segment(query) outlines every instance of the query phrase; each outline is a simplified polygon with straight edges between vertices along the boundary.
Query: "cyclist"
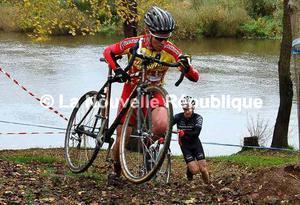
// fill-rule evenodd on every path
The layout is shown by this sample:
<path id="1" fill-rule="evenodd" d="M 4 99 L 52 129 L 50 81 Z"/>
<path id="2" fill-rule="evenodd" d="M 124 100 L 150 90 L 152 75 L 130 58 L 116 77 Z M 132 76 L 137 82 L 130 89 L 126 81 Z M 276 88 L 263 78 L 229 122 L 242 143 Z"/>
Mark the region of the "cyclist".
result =
<path id="1" fill-rule="evenodd" d="M 138 37 L 127 38 L 105 48 L 103 54 L 110 68 L 113 69 L 120 82 L 125 82 L 121 96 L 118 111 L 122 109 L 127 98 L 130 96 L 131 92 L 137 84 L 138 80 L 134 78 L 130 79 L 130 74 L 141 70 L 141 59 L 136 58 L 132 66 L 127 73 L 116 63 L 116 56 L 127 55 L 130 60 L 131 55 L 131 49 L 136 48 L 141 39 L 141 47 L 139 48 L 145 55 L 157 58 L 161 61 L 172 63 L 179 62 L 181 63 L 180 70 L 187 69 L 185 77 L 194 82 L 198 82 L 199 74 L 197 70 L 193 68 L 188 57 L 183 55 L 182 51 L 169 41 L 168 40 L 175 28 L 175 21 L 170 13 L 158 7 L 152 6 L 146 13 L 144 17 L 145 29 L 146 34 Z M 168 126 L 167 113 L 162 97 L 158 96 L 155 96 L 159 102 L 157 107 L 153 108 L 152 113 L 153 124 L 152 131 L 157 136 L 164 134 Z M 152 84 L 161 86 L 165 75 L 168 69 L 169 68 L 155 63 L 147 68 L 147 78 Z M 122 125 L 117 126 L 117 137 L 113 149 L 114 168 L 116 176 L 120 176 L 121 172 L 121 168 L 119 160 L 119 148 L 121 129 Z M 128 129 L 127 134 L 131 133 L 132 129 Z M 123 118 L 120 123 L 123 124 L 124 120 Z M 132 121 L 133 124 L 135 119 L 131 119 Z"/>
<path id="2" fill-rule="evenodd" d="M 184 112 L 175 115 L 173 125 L 177 124 L 178 134 L 179 138 L 179 142 L 185 161 L 187 165 L 187 170 L 186 174 L 188 180 L 192 180 L 194 175 L 201 172 L 203 180 L 206 184 L 209 182 L 209 176 L 206 163 L 205 156 L 199 136 L 202 128 L 202 124 L 203 120 L 202 116 L 194 112 L 195 106 L 195 100 L 189 96 L 185 96 L 181 101 L 181 105 Z"/>

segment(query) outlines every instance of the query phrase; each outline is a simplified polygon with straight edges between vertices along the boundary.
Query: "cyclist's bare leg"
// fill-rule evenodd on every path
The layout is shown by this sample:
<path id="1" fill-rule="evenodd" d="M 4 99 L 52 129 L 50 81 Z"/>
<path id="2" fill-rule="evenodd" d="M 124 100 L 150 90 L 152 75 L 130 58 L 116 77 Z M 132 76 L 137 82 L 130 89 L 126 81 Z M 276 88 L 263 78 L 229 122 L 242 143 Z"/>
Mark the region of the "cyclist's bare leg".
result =
<path id="1" fill-rule="evenodd" d="M 160 136 L 164 136 L 167 129 L 169 123 L 168 120 L 167 113 L 167 109 L 164 107 L 156 107 L 152 112 L 152 121 L 153 125 L 152 130 L 154 134 L 155 138 L 154 140 L 157 140 Z"/>
<path id="2" fill-rule="evenodd" d="M 205 160 L 201 160 L 197 161 L 199 169 L 202 175 L 202 180 L 203 178 L 204 183 L 208 184 L 209 182 L 209 173 L 208 173 L 206 160 L 204 159 Z"/>
<path id="3" fill-rule="evenodd" d="M 194 175 L 200 172 L 199 166 L 197 162 L 198 161 L 192 161 L 188 163 L 187 162 L 187 167 L 193 175 Z"/>

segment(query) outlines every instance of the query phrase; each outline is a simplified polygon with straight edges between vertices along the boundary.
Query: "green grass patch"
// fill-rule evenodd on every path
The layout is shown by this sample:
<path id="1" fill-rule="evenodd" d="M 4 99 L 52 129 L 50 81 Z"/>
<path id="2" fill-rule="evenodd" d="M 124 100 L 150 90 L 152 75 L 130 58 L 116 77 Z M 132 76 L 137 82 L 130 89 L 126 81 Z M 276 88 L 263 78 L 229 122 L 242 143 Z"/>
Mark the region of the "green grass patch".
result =
<path id="1" fill-rule="evenodd" d="M 54 168 L 50 167 L 43 167 L 43 171 L 42 176 L 47 176 L 45 177 L 50 176 L 54 174 L 56 170 Z"/>
<path id="2" fill-rule="evenodd" d="M 52 164 L 56 162 L 59 162 L 60 160 L 54 157 L 46 156 L 1 156 L 0 159 L 10 161 L 12 161 L 16 163 L 29 164 L 27 163 L 37 162 L 47 164 Z"/>
<path id="3" fill-rule="evenodd" d="M 104 178 L 106 177 L 98 173 L 90 172 L 86 172 L 77 174 L 70 171 L 69 171 L 65 174 L 68 176 L 76 177 L 81 178 L 85 178 L 94 180 L 98 182 L 102 182 L 107 179 Z"/>
<path id="4" fill-rule="evenodd" d="M 34 196 L 33 190 L 29 188 L 29 190 L 28 188 L 25 192 L 25 200 L 27 203 L 28 204 L 34 204 L 35 194 Z"/>
<path id="5" fill-rule="evenodd" d="M 295 164 L 300 162 L 300 153 L 283 152 L 261 151 L 248 151 L 242 153 L 236 154 L 229 156 L 214 157 L 210 160 L 217 161 L 226 161 L 236 163 L 244 166 L 256 168 L 263 168 L 270 167 L 283 166 L 287 164 Z"/>

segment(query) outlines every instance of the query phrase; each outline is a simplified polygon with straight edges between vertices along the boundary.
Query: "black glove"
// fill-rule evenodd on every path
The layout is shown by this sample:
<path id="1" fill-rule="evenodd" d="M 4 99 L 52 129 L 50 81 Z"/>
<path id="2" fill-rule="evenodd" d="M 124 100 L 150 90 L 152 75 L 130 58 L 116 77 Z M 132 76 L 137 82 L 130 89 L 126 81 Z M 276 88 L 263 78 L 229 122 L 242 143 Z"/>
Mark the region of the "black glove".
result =
<path id="1" fill-rule="evenodd" d="M 130 81 L 130 77 L 128 73 L 126 73 L 123 69 L 119 68 L 118 67 L 115 71 L 114 69 L 115 74 L 115 78 L 117 82 L 124 83 L 122 82 Z"/>
<path id="2" fill-rule="evenodd" d="M 189 70 L 190 68 L 190 57 L 187 55 L 182 55 L 180 56 L 179 57 L 179 63 L 184 67 L 185 71 L 186 74 Z"/>

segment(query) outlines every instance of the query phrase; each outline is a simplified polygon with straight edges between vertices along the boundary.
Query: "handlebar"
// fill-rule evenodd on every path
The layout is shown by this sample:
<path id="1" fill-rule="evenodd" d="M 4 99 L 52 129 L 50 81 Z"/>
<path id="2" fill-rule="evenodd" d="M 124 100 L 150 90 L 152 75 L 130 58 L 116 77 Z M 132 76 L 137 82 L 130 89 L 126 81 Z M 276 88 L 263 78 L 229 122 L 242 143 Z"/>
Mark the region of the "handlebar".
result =
<path id="1" fill-rule="evenodd" d="M 137 50 L 133 49 L 136 47 L 132 47 L 134 48 L 130 50 L 132 56 L 128 64 L 124 69 L 127 72 L 131 67 L 132 66 L 135 59 L 137 57 L 147 61 L 147 63 L 151 64 L 152 63 L 157 63 L 163 66 L 172 67 L 177 67 L 182 66 L 182 64 L 178 62 L 176 63 L 170 63 L 161 61 L 158 59 L 140 54 L 138 54 Z M 184 77 L 188 70 L 184 68 L 181 72 L 181 74 L 179 78 L 175 84 L 176 87 L 180 85 L 184 78 Z M 102 62 L 106 62 L 105 58 L 101 57 L 100 60 Z M 116 56 L 116 58 L 117 60 L 122 58 L 122 56 Z"/>
<path id="2" fill-rule="evenodd" d="M 178 67 L 183 64 L 176 62 L 178 63 L 169 63 L 161 61 L 155 58 L 139 54 L 137 54 L 136 52 L 135 57 L 139 57 L 139 58 L 147 60 L 149 63 L 153 63 L 154 62 L 164 66 L 171 67 Z M 179 78 L 175 84 L 176 87 L 178 87 L 181 83 L 183 81 L 184 77 L 187 72 L 187 69 L 183 69 L 181 72 L 181 74 Z"/>

